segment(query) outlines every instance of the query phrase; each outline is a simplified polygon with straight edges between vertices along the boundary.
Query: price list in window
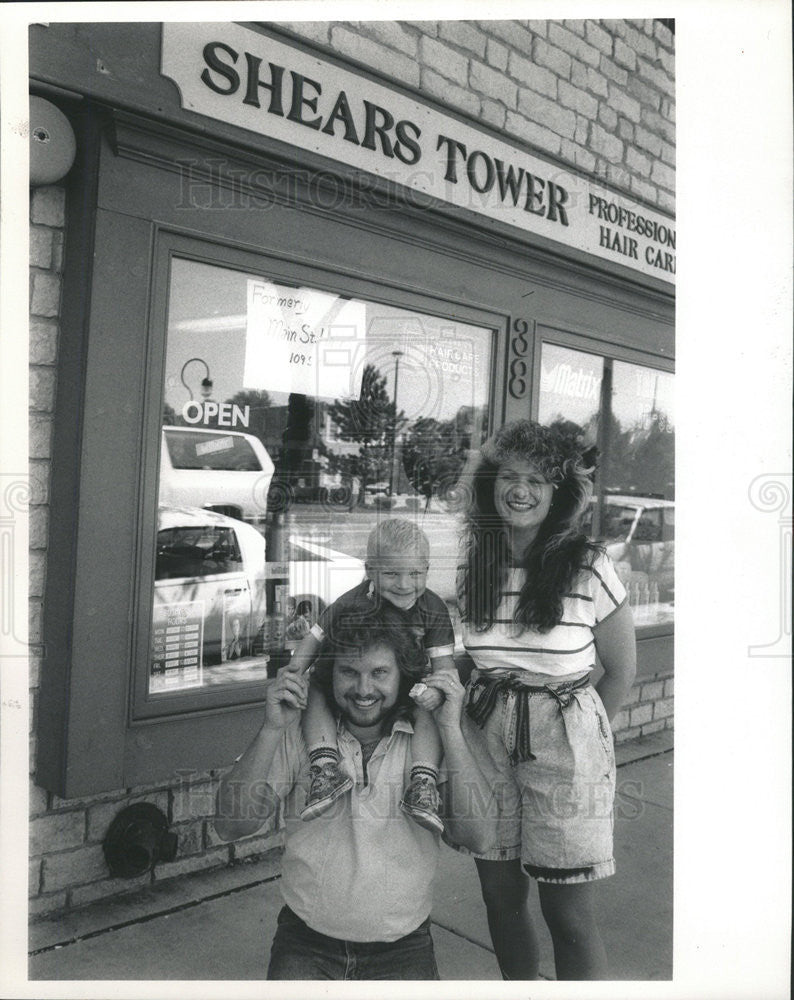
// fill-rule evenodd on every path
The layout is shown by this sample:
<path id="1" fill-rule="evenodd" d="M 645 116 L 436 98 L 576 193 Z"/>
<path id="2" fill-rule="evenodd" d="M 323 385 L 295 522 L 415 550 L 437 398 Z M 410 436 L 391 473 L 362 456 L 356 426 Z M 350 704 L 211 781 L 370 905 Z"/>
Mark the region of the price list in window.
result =
<path id="1" fill-rule="evenodd" d="M 152 652 L 149 691 L 154 693 L 202 686 L 202 661 L 204 606 L 203 600 L 190 602 L 156 605 L 152 633 Z"/>

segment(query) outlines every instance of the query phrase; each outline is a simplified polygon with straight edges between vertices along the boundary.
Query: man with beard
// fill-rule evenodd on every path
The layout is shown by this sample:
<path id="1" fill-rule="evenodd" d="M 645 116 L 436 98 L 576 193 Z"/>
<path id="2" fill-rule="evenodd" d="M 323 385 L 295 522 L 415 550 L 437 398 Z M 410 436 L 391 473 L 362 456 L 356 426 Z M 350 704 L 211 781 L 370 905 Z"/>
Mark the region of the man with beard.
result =
<path id="1" fill-rule="evenodd" d="M 284 902 L 272 948 L 267 978 L 285 980 L 318 979 L 439 979 L 428 923 L 440 843 L 439 835 L 417 825 L 397 808 L 411 765 L 411 688 L 419 678 L 445 695 L 435 714 L 445 753 L 441 787 L 447 836 L 471 850 L 483 850 L 493 835 L 492 789 L 464 742 L 460 727 L 463 686 L 451 670 L 425 676 L 425 654 L 410 632 L 368 622 L 335 635 L 314 669 L 314 680 L 337 716 L 340 762 L 356 783 L 352 792 L 308 824 L 298 819 L 309 787 L 309 763 L 298 720 L 307 703 L 308 677 L 284 669 L 267 685 L 264 725 L 221 783 L 215 828 L 226 841 L 251 834 L 281 816 L 287 831 L 281 883 Z"/>

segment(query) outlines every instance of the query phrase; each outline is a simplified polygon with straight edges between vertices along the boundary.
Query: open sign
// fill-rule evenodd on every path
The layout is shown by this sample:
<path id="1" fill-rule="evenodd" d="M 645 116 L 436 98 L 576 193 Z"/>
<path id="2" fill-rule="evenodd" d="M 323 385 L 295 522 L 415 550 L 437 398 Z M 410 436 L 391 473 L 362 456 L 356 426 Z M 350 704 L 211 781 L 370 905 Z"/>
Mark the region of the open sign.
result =
<path id="1" fill-rule="evenodd" d="M 182 415 L 186 423 L 192 425 L 202 424 L 222 427 L 249 426 L 250 414 L 250 409 L 248 405 L 241 407 L 235 404 L 227 403 L 217 403 L 213 401 L 199 402 L 192 400 L 184 404 L 182 411 Z"/>

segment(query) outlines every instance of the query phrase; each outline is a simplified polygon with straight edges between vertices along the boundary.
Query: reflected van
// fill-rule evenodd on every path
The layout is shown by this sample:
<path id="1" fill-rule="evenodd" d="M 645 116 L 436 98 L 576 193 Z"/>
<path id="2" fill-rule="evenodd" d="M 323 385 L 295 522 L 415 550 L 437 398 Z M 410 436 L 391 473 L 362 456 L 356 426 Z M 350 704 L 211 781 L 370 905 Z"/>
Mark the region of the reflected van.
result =
<path id="1" fill-rule="evenodd" d="M 274 470 L 273 462 L 261 441 L 253 435 L 220 429 L 204 429 L 175 426 L 167 426 L 162 429 L 161 459 L 158 502 L 160 506 L 186 506 L 202 508 L 256 524 L 263 522 L 267 511 L 267 497 Z"/>
<path id="2" fill-rule="evenodd" d="M 583 530 L 605 547 L 625 585 L 657 585 L 661 602 L 672 602 L 674 591 L 675 514 L 675 501 L 660 498 L 629 494 L 605 494 L 602 505 L 595 497 L 584 517 Z"/>

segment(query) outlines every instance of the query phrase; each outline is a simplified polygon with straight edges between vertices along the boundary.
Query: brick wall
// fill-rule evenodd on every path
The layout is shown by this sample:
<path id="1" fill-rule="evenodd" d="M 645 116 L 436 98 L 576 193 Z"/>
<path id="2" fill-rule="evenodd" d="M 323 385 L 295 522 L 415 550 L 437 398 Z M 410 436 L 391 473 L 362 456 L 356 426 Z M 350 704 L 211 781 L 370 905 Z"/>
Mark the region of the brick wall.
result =
<path id="1" fill-rule="evenodd" d="M 674 140 L 673 37 L 666 27 L 653 20 L 601 21 L 289 23 L 288 30 L 388 75 L 616 185 L 665 209 L 674 210 Z M 178 784 L 121 790 L 92 798 L 65 801 L 30 782 L 31 847 L 30 876 L 31 915 L 37 916 L 141 887 L 156 879 L 245 860 L 273 848 L 274 838 L 258 836 L 230 845 L 219 844 L 209 822 L 218 774 L 188 775 Z M 63 188 L 52 185 L 32 191 L 30 257 L 30 505 L 31 770 L 36 765 L 35 706 L 42 659 L 41 630 L 49 507 L 49 467 L 58 357 L 58 324 L 63 266 L 65 203 Z M 131 880 L 109 879 L 100 846 L 110 822 L 124 806 L 143 799 L 161 807 L 179 838 L 178 860 L 158 866 L 154 874 Z M 673 678 L 664 676 L 638 682 L 614 724 L 619 742 L 672 726 Z"/>
<path id="2" fill-rule="evenodd" d="M 611 722 L 616 742 L 620 743 L 669 729 L 674 729 L 674 679 L 672 671 L 646 678 L 638 679 L 626 699 L 623 707 Z"/>
<path id="3" fill-rule="evenodd" d="M 675 130 L 674 35 L 656 19 L 631 20 L 332 22 L 279 22 L 282 29 L 413 88 L 544 152 L 555 156 L 665 211 L 675 211 Z"/>

